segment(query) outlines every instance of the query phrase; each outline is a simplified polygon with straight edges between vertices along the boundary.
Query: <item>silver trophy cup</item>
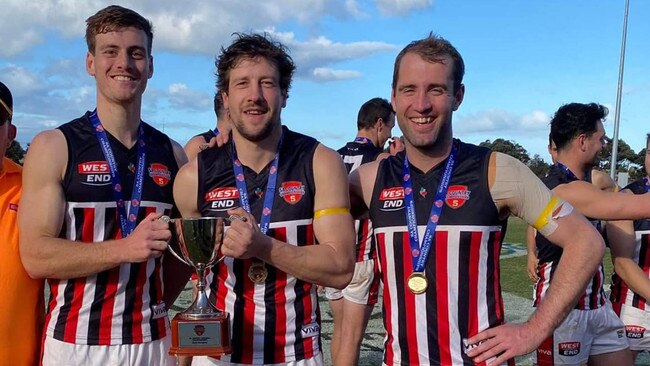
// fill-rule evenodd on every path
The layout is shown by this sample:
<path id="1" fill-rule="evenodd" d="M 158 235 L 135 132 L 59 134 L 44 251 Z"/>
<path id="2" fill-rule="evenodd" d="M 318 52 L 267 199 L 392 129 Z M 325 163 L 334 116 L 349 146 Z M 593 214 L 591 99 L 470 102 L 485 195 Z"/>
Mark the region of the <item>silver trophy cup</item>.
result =
<path id="1" fill-rule="evenodd" d="M 224 258 L 218 258 L 219 250 L 223 242 L 225 218 L 207 217 L 173 219 L 162 217 L 168 223 L 173 236 L 178 241 L 180 253 L 176 252 L 171 246 L 167 247 L 173 255 L 182 262 L 194 268 L 198 278 L 197 285 L 197 292 L 192 303 L 189 308 L 178 314 L 172 320 L 172 346 L 169 354 L 192 356 L 206 355 L 215 357 L 225 354 L 231 353 L 229 323 L 229 314 L 219 310 L 210 302 L 205 289 L 205 270 Z"/>

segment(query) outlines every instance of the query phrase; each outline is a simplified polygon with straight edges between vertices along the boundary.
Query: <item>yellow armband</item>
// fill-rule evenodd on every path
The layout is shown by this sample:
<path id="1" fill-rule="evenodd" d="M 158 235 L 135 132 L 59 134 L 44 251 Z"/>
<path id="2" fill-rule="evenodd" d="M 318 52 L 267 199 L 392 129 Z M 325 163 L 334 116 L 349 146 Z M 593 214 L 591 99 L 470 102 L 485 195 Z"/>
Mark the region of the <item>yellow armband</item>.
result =
<path id="1" fill-rule="evenodd" d="M 314 214 L 314 219 L 317 219 L 321 217 L 326 215 L 337 214 L 343 214 L 348 213 L 351 211 L 347 208 L 327 208 L 329 209 L 324 209 L 316 211 Z"/>
<path id="2" fill-rule="evenodd" d="M 558 202 L 558 198 L 556 196 L 552 196 L 551 199 L 535 221 L 533 225 L 534 228 L 539 231 L 543 227 L 548 224 L 552 216 L 552 212 L 555 208 Z"/>

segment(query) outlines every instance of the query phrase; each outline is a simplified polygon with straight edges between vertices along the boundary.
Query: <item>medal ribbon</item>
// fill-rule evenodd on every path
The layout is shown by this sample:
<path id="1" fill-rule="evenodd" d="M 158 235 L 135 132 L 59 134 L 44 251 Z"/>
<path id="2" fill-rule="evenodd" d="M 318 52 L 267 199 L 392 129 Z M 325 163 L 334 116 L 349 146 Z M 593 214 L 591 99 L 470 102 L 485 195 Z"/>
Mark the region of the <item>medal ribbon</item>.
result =
<path id="1" fill-rule="evenodd" d="M 214 135 L 214 137 L 217 137 L 219 135 L 219 131 L 217 127 L 215 127 L 212 131 Z"/>
<path id="2" fill-rule="evenodd" d="M 563 170 L 564 170 L 568 177 L 573 179 L 578 180 L 577 176 L 566 166 L 563 164 L 557 161 L 556 166 L 559 168 Z"/>
<path id="3" fill-rule="evenodd" d="M 356 137 L 354 140 L 354 142 L 361 143 L 361 144 L 365 144 L 374 145 L 372 141 L 368 138 L 364 137 Z"/>
<path id="4" fill-rule="evenodd" d="M 456 144 L 454 143 L 439 184 L 430 213 L 421 246 L 419 239 L 417 223 L 410 168 L 407 155 L 405 155 L 403 167 L 403 184 L 404 196 L 406 207 L 406 218 L 414 272 L 423 272 L 425 265 L 432 243 L 449 185 L 455 163 L 457 148 Z"/>
<path id="5" fill-rule="evenodd" d="M 271 216 L 275 194 L 277 178 L 277 172 L 279 160 L 279 154 L 283 139 L 283 134 L 282 132 L 274 158 L 269 170 L 264 200 L 262 214 L 260 221 L 260 231 L 264 234 L 266 234 L 270 225 Z M 242 165 L 237 156 L 234 140 L 232 144 L 233 162 L 233 167 L 235 175 L 235 180 L 240 197 L 240 202 L 242 206 L 247 212 L 251 213 L 251 211 L 244 173 Z"/>
<path id="6" fill-rule="evenodd" d="M 105 159 L 109 167 L 113 190 L 114 198 L 116 202 L 122 235 L 124 237 L 129 236 L 135 228 L 141 201 L 143 186 L 146 156 L 146 149 L 145 145 L 143 123 L 141 122 L 138 129 L 138 138 L 137 142 L 138 148 L 138 156 L 135 180 L 134 180 L 130 206 L 128 212 L 126 210 L 121 182 L 116 161 L 107 134 L 103 127 L 95 109 L 90 116 L 90 120 L 94 128 L 96 136 L 103 153 Z"/>
<path id="7" fill-rule="evenodd" d="M 650 182 L 647 176 L 645 178 L 644 176 L 644 181 L 646 192 L 650 192 Z"/>

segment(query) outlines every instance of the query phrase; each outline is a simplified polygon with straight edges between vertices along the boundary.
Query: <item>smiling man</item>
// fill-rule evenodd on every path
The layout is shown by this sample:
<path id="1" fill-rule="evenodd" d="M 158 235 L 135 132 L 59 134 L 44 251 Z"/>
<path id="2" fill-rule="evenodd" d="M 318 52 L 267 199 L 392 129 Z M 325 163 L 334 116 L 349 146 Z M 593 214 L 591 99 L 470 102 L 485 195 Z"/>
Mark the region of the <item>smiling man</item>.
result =
<path id="1" fill-rule="evenodd" d="M 19 216 L 21 257 L 27 271 L 33 278 L 47 278 L 51 291 L 45 329 L 42 365 L 174 365 L 176 360 L 166 354 L 169 347 L 169 324 L 166 311 L 187 281 L 189 269 L 170 257 L 162 258 L 171 234 L 166 223 L 156 219 L 163 214 L 171 215 L 173 207 L 172 186 L 177 169 L 186 161 L 184 152 L 178 144 L 140 119 L 142 96 L 153 71 L 151 23 L 136 12 L 117 6 L 109 6 L 87 19 L 86 34 L 87 45 L 86 70 L 96 80 L 97 102 L 95 110 L 57 128 L 37 135 L 31 145 L 25 161 L 23 194 Z"/>
<path id="2" fill-rule="evenodd" d="M 285 107 L 295 66 L 283 45 L 259 34 L 239 34 L 234 42 L 222 51 L 217 62 L 218 88 L 229 111 L 233 128 L 230 142 L 218 148 L 204 150 L 191 162 L 181 169 L 174 187 L 174 197 L 183 216 L 222 216 L 237 215 L 245 220 L 234 220 L 226 231 L 222 248 L 225 260 L 213 268 L 210 279 L 210 295 L 218 308 L 230 313 L 233 353 L 218 359 L 204 357 L 194 360 L 194 364 L 207 365 L 271 364 L 276 365 L 310 366 L 322 364 L 319 311 L 316 284 L 342 289 L 351 281 L 354 264 L 354 226 L 349 210 L 346 171 L 338 153 L 324 146 L 312 138 L 289 130 L 281 121 L 281 111 Z"/>
<path id="3" fill-rule="evenodd" d="M 585 218 L 573 210 L 569 204 L 556 198 L 528 168 L 512 157 L 453 139 L 452 117 L 463 101 L 465 87 L 462 83 L 464 63 L 460 53 L 446 40 L 433 35 L 408 44 L 399 54 L 395 62 L 391 98 L 399 126 L 404 135 L 405 151 L 383 160 L 362 165 L 350 176 L 351 192 L 361 208 L 367 208 L 373 225 L 383 285 L 384 324 L 387 331 L 383 361 L 385 365 L 472 365 L 488 361 L 492 364 L 502 364 L 516 356 L 530 352 L 548 336 L 570 310 L 605 252 L 603 240 Z M 548 296 L 525 324 L 505 324 L 499 274 L 499 254 L 505 230 L 505 221 L 512 213 L 535 225 L 539 232 L 561 247 L 572 262 L 560 262 Z"/>

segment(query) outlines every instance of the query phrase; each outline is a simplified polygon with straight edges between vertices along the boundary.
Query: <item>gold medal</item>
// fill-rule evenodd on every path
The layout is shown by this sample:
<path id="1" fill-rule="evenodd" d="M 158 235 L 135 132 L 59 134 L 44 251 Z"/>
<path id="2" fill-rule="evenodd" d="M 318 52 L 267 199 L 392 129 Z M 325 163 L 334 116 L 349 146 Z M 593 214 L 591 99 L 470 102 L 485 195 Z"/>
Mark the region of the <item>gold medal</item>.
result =
<path id="1" fill-rule="evenodd" d="M 254 262 L 249 269 L 248 274 L 249 279 L 253 282 L 257 284 L 264 284 L 268 275 L 268 271 L 265 266 L 264 262 Z"/>
<path id="2" fill-rule="evenodd" d="M 414 272 L 408 277 L 407 284 L 408 288 L 415 294 L 421 294 L 425 292 L 428 286 L 427 280 L 423 272 Z"/>

